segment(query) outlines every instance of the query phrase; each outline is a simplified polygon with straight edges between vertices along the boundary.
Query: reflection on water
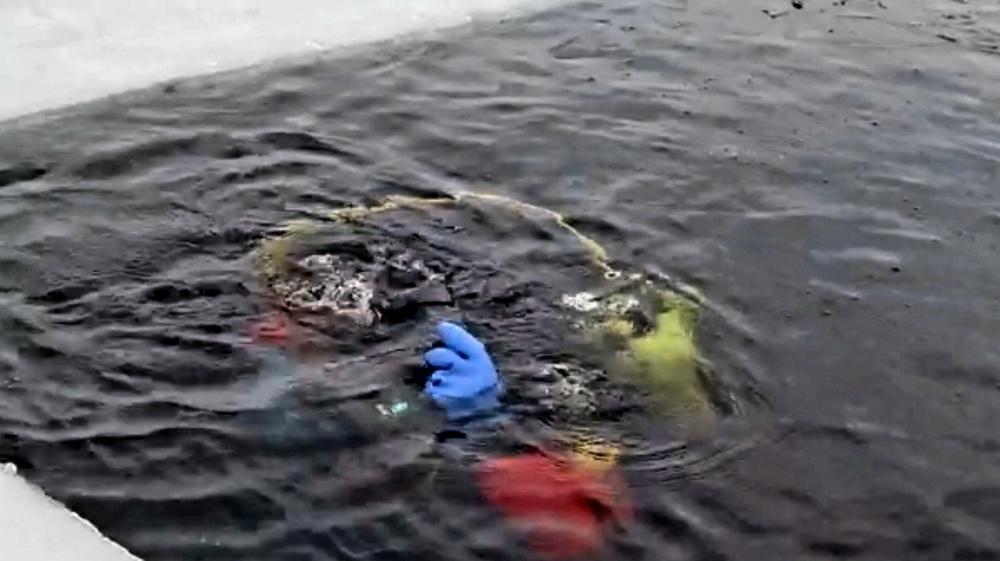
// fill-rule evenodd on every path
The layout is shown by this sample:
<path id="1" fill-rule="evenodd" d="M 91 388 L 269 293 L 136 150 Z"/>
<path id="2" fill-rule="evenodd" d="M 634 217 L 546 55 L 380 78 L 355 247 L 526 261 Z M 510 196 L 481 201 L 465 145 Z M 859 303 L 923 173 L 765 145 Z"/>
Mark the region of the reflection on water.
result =
<path id="1" fill-rule="evenodd" d="M 432 436 L 441 422 L 428 410 L 403 427 L 370 432 L 379 414 L 371 397 L 427 344 L 426 331 L 402 331 L 372 345 L 373 358 L 345 362 L 336 373 L 301 366 L 289 391 L 281 367 L 262 377 L 262 355 L 243 340 L 249 322 L 267 311 L 257 291 L 250 249 L 279 222 L 394 194 L 437 196 L 460 189 L 495 192 L 558 211 L 630 268 L 662 272 L 696 287 L 708 298 L 697 328 L 702 352 L 735 405 L 708 441 L 687 441 L 663 418 L 627 414 L 589 428 L 623 446 L 620 464 L 634 500 L 635 520 L 613 537 L 606 559 L 988 559 L 1000 555 L 996 508 L 998 319 L 997 193 L 996 9 L 986 2 L 885 2 L 807 3 L 772 20 L 773 3 L 586 3 L 447 38 L 389 46 L 344 60 L 309 60 L 268 70 L 192 80 L 47 117 L 0 124 L 0 427 L 0 454 L 24 464 L 27 476 L 149 561 L 272 557 L 292 559 L 528 559 L 529 545 L 488 504 L 464 455 L 443 456 Z M 474 320 L 489 328 L 492 316 L 508 318 L 486 338 L 506 375 L 526 377 L 559 357 L 564 331 L 518 313 L 586 288 L 555 283 L 558 272 L 585 257 L 546 228 L 522 228 L 480 212 L 475 236 L 442 228 L 437 236 L 491 267 L 490 280 L 467 291 L 495 307 Z M 258 437 L 283 422 L 253 417 L 290 411 L 307 420 L 302 442 L 278 433 L 270 447 Z M 547 426 L 525 421 L 513 443 L 547 438 Z M 291 399 L 295 407 L 268 407 L 268 399 Z M 527 272 L 540 277 L 535 284 L 516 282 Z"/>

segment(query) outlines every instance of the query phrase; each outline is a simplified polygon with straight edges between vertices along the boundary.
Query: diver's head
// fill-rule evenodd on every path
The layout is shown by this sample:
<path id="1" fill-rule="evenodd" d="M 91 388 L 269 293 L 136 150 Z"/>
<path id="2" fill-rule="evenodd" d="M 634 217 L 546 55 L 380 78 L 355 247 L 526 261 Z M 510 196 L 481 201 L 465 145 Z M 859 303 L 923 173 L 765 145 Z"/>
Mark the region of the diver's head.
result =
<path id="1" fill-rule="evenodd" d="M 403 324 L 419 318 L 428 307 L 452 305 L 452 296 L 443 280 L 443 275 L 432 270 L 408 248 L 379 244 L 342 243 L 306 248 L 296 258 L 290 256 L 285 265 L 283 274 L 270 284 L 270 288 L 287 309 L 303 323 L 332 336 L 366 333 L 378 325 Z"/>
<path id="2" fill-rule="evenodd" d="M 272 287 L 285 306 L 302 322 L 324 330 L 351 329 L 370 326 L 377 320 L 377 314 L 372 305 L 374 290 L 372 284 L 363 270 L 337 255 L 325 254 L 315 254 L 290 263 L 289 273 Z"/>

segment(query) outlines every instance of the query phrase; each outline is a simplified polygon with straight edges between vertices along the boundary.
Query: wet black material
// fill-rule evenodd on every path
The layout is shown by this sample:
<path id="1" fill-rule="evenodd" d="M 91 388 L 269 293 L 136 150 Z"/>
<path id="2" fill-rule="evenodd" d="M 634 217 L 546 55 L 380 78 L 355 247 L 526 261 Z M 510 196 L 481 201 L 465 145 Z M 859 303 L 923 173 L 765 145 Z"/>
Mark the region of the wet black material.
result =
<path id="1" fill-rule="evenodd" d="M 996 8 L 991 2 L 829 1 L 825 2 L 739 2 L 585 4 L 434 40 L 375 48 L 368 54 L 182 82 L 51 116 L 0 124 L 0 409 L 2 454 L 26 464 L 28 476 L 150 561 L 208 559 L 528 559 L 479 499 L 462 469 L 446 469 L 427 486 L 426 443 L 402 433 L 374 442 L 346 439 L 293 443 L 275 452 L 238 420 L 257 365 L 238 341 L 245 321 L 257 313 L 246 246 L 279 220 L 394 193 L 429 195 L 454 187 L 497 191 L 564 212 L 625 262 L 673 274 L 702 288 L 713 304 L 700 332 L 707 354 L 741 405 L 710 445 L 652 438 L 663 423 L 652 418 L 624 461 L 640 514 L 635 525 L 617 540 L 607 559 L 983 560 L 1000 558 L 1000 435 L 998 196 L 1000 60 Z M 548 229 L 500 232 L 469 243 L 496 262 L 527 255 Z M 364 394 L 368 381 L 363 365 L 345 366 L 327 406 Z M 501 362 L 516 363 L 516 345 L 500 345 Z"/>

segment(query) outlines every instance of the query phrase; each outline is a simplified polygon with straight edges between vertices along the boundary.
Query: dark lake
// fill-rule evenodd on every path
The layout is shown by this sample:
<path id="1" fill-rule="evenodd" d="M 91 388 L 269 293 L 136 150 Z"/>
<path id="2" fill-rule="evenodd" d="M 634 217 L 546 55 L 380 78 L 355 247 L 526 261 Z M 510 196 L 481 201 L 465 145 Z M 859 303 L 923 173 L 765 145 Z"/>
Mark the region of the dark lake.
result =
<path id="1" fill-rule="evenodd" d="M 0 459 L 17 462 L 25 475 L 147 561 L 406 559 L 531 559 L 458 473 L 445 479 L 447 492 L 426 492 L 408 468 L 419 460 L 425 426 L 358 443 L 334 426 L 320 436 L 268 447 L 244 417 L 257 366 L 244 341 L 247 323 L 262 312 L 248 252 L 254 242 L 288 220 L 393 194 L 432 196 L 459 188 L 496 193 L 560 212 L 625 266 L 658 271 L 698 288 L 709 302 L 698 328 L 700 347 L 735 404 L 707 443 L 675 439 L 668 419 L 646 419 L 644 439 L 631 444 L 620 465 L 633 491 L 636 520 L 612 541 L 607 560 L 1000 560 L 1000 70 L 1000 5 L 984 0 L 805 0 L 802 10 L 784 2 L 580 2 L 520 19 L 168 84 L 85 105 L 0 123 Z M 480 233 L 484 259 L 505 244 Z M 526 249 L 537 241 L 514 230 L 503 235 Z M 502 370 L 515 350 L 496 356 Z"/>

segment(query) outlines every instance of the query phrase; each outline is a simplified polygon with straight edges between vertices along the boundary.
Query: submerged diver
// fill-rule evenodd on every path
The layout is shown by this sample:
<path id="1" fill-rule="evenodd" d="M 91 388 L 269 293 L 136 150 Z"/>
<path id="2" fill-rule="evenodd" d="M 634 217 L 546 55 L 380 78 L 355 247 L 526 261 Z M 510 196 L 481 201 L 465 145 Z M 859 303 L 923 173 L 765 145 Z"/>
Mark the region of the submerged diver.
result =
<path id="1" fill-rule="evenodd" d="M 504 400 L 505 383 L 486 345 L 458 322 L 445 320 L 434 325 L 438 340 L 422 351 L 421 375 L 399 388 L 399 379 L 361 394 L 351 394 L 348 406 L 354 415 L 341 410 L 335 421 L 324 415 L 326 423 L 334 422 L 342 433 L 351 433 L 361 446 L 385 438 L 383 431 L 412 431 L 431 418 L 418 414 L 424 401 L 443 412 L 444 424 L 436 414 L 427 450 L 435 460 L 474 475 L 480 494 L 520 534 L 535 553 L 545 559 L 582 558 L 604 547 L 609 536 L 633 517 L 628 490 L 617 464 L 619 452 L 612 443 L 580 440 L 579 428 L 598 418 L 592 414 L 601 407 L 592 398 L 606 388 L 591 382 L 599 369 L 553 363 L 543 366 L 542 371 L 583 372 L 574 391 L 566 391 L 566 377 L 537 382 L 537 375 L 517 376 L 516 371 L 536 370 L 539 361 L 532 356 L 510 357 L 509 381 L 516 395 Z M 601 295 L 575 295 L 563 299 L 562 308 L 579 312 L 577 322 L 561 323 L 578 330 L 585 321 L 601 327 L 610 336 L 624 335 L 637 351 L 631 359 L 662 372 L 690 366 L 689 349 L 680 335 L 687 326 L 683 307 L 656 307 L 655 325 L 647 325 L 639 337 L 630 336 L 630 325 L 640 321 L 639 291 Z M 341 332 L 345 341 L 385 316 L 379 308 L 367 307 L 381 300 L 363 279 L 380 277 L 342 266 L 323 275 L 325 289 L 311 291 L 322 300 L 339 303 L 310 308 L 306 327 L 293 320 L 269 329 L 256 329 L 258 341 L 298 339 L 291 347 L 312 347 L 317 336 L 325 341 Z M 545 408 L 517 407 L 527 392 L 540 386 L 550 396 L 565 423 L 532 422 L 545 415 Z M 349 384 L 355 376 L 378 367 L 372 355 L 333 363 L 328 373 Z M 278 371 L 297 368 L 294 360 L 271 360 Z M 412 321 L 395 333 L 402 338 L 417 336 Z M 293 412 L 292 432 L 302 430 L 303 417 Z M 404 391 L 420 377 L 419 392 Z M 680 396 L 685 386 L 668 387 Z M 455 314 L 455 306 L 446 306 L 445 314 Z M 360 291 L 361 297 L 349 297 L 350 291 Z M 299 292 L 309 285 L 296 283 Z M 411 352 L 418 349 L 408 346 L 400 350 Z M 418 287 L 411 294 L 426 294 Z"/>
<path id="2" fill-rule="evenodd" d="M 554 286 L 586 287 L 582 282 L 560 282 L 561 268 L 545 267 L 536 280 L 526 282 L 518 267 L 475 258 L 449 237 L 400 232 L 393 226 L 336 222 L 327 226 L 293 230 L 262 245 L 258 256 L 265 293 L 279 311 L 279 322 L 255 331 L 257 342 L 290 349 L 291 353 L 272 352 L 266 366 L 281 383 L 296 378 L 296 370 L 319 371 L 318 380 L 337 378 L 328 388 L 338 409 L 338 432 L 355 434 L 364 444 L 383 431 L 413 431 L 427 419 L 434 423 L 433 456 L 453 465 L 473 467 L 484 495 L 490 503 L 523 528 L 534 550 L 545 557 L 572 556 L 594 550 L 603 540 L 603 527 L 629 518 L 628 498 L 616 466 L 619 453 L 614 444 L 591 440 L 596 423 L 639 409 L 643 400 L 698 426 L 710 426 L 716 412 L 701 375 L 693 335 L 697 304 L 639 274 L 622 279 L 605 271 L 599 292 L 555 293 Z M 457 322 L 439 320 L 460 317 L 507 357 L 504 381 L 483 342 Z M 395 352 L 412 353 L 423 353 L 421 364 L 397 376 L 399 361 L 382 359 Z M 418 328 L 435 321 L 438 340 L 428 351 Z M 439 416 L 416 415 L 425 399 L 444 413 L 444 427 Z M 304 401 L 323 402 L 308 390 Z M 318 422 L 331 421 L 325 413 Z"/>
<path id="3" fill-rule="evenodd" d="M 410 365 L 400 374 L 395 361 L 379 360 L 391 352 L 411 353 L 424 345 L 416 327 L 456 315 L 480 328 L 513 362 L 507 369 L 510 409 L 564 427 L 585 427 L 643 409 L 643 401 L 690 425 L 712 425 L 715 409 L 694 345 L 693 329 L 697 305 L 638 276 L 606 283 L 599 293 L 553 294 L 549 285 L 519 281 L 516 274 L 450 252 L 439 244 L 419 237 L 365 241 L 354 234 L 333 230 L 312 235 L 293 244 L 273 243 L 265 254 L 264 284 L 281 320 L 270 329 L 254 329 L 256 341 L 288 348 L 296 360 L 270 353 L 268 366 L 279 374 L 271 379 L 290 380 L 295 369 L 318 371 L 317 380 L 336 378 L 338 386 L 357 384 L 371 389 L 360 389 L 382 418 L 401 417 L 420 407 L 405 388 L 420 389 L 452 419 L 468 416 L 463 411 L 495 408 L 504 389 L 489 358 L 480 361 L 488 375 L 482 380 L 444 376 L 456 369 L 469 369 L 469 350 L 483 345 L 457 324 L 445 321 L 437 328 L 443 347 L 427 352 L 423 366 Z M 455 391 L 470 389 L 476 390 L 449 408 L 445 406 Z"/>
<path id="4" fill-rule="evenodd" d="M 588 419 L 608 408 L 602 400 L 615 401 L 615 388 L 599 383 L 603 379 L 599 369 L 563 362 L 547 362 L 541 357 L 567 355 L 562 353 L 555 354 L 539 345 L 547 343 L 550 349 L 567 342 L 557 340 L 555 327 L 568 325 L 562 311 L 538 305 L 550 298 L 536 298 L 536 287 L 509 280 L 507 273 L 454 257 L 413 239 L 400 244 L 392 240 L 364 243 L 351 236 L 328 234 L 283 255 L 281 272 L 266 280 L 267 290 L 281 319 L 270 329 L 254 328 L 254 339 L 274 346 L 275 341 L 287 341 L 292 355 L 312 357 L 329 366 L 328 373 L 339 372 L 341 362 L 328 362 L 323 357 L 370 356 L 385 348 L 387 342 L 401 343 L 412 349 L 422 344 L 413 339 L 415 326 L 440 318 L 459 316 L 486 327 L 487 334 L 527 354 L 511 372 L 517 381 L 512 389 L 520 409 L 532 407 L 534 413 L 573 422 Z M 434 390 L 425 394 L 441 401 L 452 389 L 427 387 L 425 381 L 434 371 L 448 372 L 448 364 L 435 362 L 462 357 L 462 351 L 446 347 L 428 354 L 428 364 L 410 368 L 401 376 L 411 387 Z M 400 397 L 374 406 L 384 417 L 396 417 L 411 409 L 410 398 Z M 507 324 L 515 315 L 531 314 L 540 320 L 554 322 L 550 328 L 522 322 L 518 325 Z M 457 324 L 445 322 L 439 329 L 439 338 L 454 340 Z M 501 287 L 496 293 L 492 284 L 482 288 L 482 278 Z M 539 338 L 534 329 L 546 329 L 546 338 Z M 501 392 L 502 384 L 492 391 Z"/>

